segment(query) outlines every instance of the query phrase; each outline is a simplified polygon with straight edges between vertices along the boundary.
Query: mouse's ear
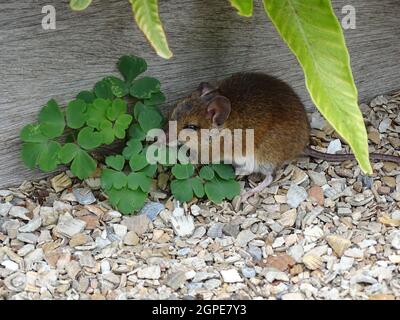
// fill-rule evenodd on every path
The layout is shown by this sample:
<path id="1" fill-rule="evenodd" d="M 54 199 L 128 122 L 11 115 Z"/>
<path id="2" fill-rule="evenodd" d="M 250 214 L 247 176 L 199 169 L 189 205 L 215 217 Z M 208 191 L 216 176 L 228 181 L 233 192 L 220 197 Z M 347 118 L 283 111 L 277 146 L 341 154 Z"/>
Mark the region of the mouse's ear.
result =
<path id="1" fill-rule="evenodd" d="M 229 99 L 223 96 L 219 95 L 218 95 L 208 104 L 207 109 L 207 115 L 209 119 L 211 119 L 214 126 L 218 127 L 222 126 L 227 119 L 231 111 L 231 104 Z"/>
<path id="2" fill-rule="evenodd" d="M 209 83 L 207 82 L 201 82 L 198 89 L 199 93 L 200 93 L 200 97 L 202 97 L 212 92 L 217 90 L 218 89 Z"/>

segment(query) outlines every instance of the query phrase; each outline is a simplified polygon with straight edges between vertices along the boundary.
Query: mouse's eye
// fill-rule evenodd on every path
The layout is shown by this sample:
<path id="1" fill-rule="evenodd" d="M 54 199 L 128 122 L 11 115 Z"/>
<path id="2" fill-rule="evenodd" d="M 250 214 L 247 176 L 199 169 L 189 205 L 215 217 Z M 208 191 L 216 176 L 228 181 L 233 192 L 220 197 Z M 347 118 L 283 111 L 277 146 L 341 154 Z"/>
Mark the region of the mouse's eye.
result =
<path id="1" fill-rule="evenodd" d="M 198 130 L 198 126 L 197 126 L 193 124 L 189 124 L 185 126 L 184 125 L 184 129 L 188 129 L 197 131 Z"/>

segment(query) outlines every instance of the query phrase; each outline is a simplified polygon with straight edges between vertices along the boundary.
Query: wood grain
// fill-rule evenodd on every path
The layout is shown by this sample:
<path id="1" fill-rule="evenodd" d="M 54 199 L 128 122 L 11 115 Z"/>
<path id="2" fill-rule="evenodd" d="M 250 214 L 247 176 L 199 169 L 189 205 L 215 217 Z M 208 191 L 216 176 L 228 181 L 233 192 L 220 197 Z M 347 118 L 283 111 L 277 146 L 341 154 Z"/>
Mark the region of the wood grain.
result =
<path id="1" fill-rule="evenodd" d="M 168 61 L 158 58 L 133 22 L 128 1 L 120 0 L 94 1 L 86 11 L 79 13 L 69 11 L 67 0 L 58 1 L 38 0 L 0 2 L 0 107 L 1 111 L 0 134 L 0 186 L 10 186 L 20 184 L 24 179 L 39 178 L 40 172 L 27 170 L 20 161 L 19 129 L 27 123 L 33 122 L 40 107 L 53 97 L 62 105 L 75 96 L 80 90 L 90 88 L 102 77 L 116 71 L 115 63 L 122 54 L 137 54 L 147 59 L 149 66 L 148 74 L 158 77 L 168 98 L 165 109 L 197 86 L 200 81 L 214 81 L 238 71 L 263 71 L 279 77 L 291 84 L 300 95 L 308 108 L 312 108 L 304 83 L 303 74 L 294 57 L 281 40 L 263 12 L 260 1 L 256 1 L 255 13 L 252 18 L 239 17 L 226 1 L 202 0 L 160 0 L 161 16 L 174 57 Z M 400 88 L 400 37 L 400 3 L 396 0 L 354 0 L 350 2 L 357 9 L 357 29 L 345 32 L 351 55 L 353 71 L 362 101 L 367 100 L 380 93 L 391 91 Z M 57 29 L 45 31 L 41 28 L 42 6 L 53 3 L 57 13 Z M 350 3 L 347 0 L 333 0 L 337 16 L 342 17 L 341 7 Z"/>

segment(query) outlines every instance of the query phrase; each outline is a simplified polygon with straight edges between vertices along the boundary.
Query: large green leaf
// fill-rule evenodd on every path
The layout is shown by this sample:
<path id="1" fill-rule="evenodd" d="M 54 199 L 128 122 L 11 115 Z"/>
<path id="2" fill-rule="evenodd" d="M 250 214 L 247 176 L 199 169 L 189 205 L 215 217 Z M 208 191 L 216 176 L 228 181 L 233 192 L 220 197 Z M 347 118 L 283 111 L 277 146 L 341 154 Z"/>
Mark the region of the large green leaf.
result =
<path id="1" fill-rule="evenodd" d="M 236 9 L 237 9 L 239 15 L 243 16 L 248 17 L 252 16 L 253 10 L 253 0 L 229 0 L 232 6 Z"/>
<path id="2" fill-rule="evenodd" d="M 52 99 L 42 108 L 38 115 L 38 119 L 42 133 L 49 138 L 55 138 L 61 136 L 63 132 L 65 127 L 65 123 L 64 116 L 61 111 L 56 101 Z"/>
<path id="3" fill-rule="evenodd" d="M 79 11 L 84 10 L 91 4 L 92 0 L 70 0 L 70 6 L 72 10 Z"/>
<path id="4" fill-rule="evenodd" d="M 172 53 L 169 48 L 159 15 L 158 10 L 158 0 L 129 0 L 132 6 L 133 13 L 136 21 L 139 27 L 156 51 L 158 55 L 166 59 L 172 58 Z"/>
<path id="5" fill-rule="evenodd" d="M 369 160 L 367 135 L 361 112 L 358 106 L 358 95 L 351 71 L 349 54 L 347 50 L 343 33 L 340 25 L 333 11 L 330 1 L 326 0 L 263 0 L 265 10 L 281 36 L 295 54 L 305 73 L 306 85 L 313 101 L 319 110 L 338 133 L 349 143 L 363 171 L 371 174 L 372 170 Z"/>

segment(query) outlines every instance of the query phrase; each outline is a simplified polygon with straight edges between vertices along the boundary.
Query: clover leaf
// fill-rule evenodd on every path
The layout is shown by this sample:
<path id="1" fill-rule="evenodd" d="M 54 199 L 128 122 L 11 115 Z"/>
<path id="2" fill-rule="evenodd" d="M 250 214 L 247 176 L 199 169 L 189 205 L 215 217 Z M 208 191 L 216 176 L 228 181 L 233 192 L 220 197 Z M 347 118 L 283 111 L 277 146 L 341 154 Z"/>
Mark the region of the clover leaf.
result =
<path id="1" fill-rule="evenodd" d="M 129 92 L 129 88 L 127 84 L 125 82 L 118 78 L 113 76 L 108 76 L 110 77 L 106 77 L 104 80 L 108 82 L 110 88 L 113 95 L 117 97 L 122 97 L 128 94 Z"/>
<path id="2" fill-rule="evenodd" d="M 239 183 L 235 180 L 226 180 L 216 177 L 210 181 L 206 182 L 204 186 L 205 193 L 209 199 L 215 203 L 221 203 L 223 199 L 227 198 L 227 199 L 231 200 L 240 193 L 240 187 Z"/>
<path id="3" fill-rule="evenodd" d="M 95 99 L 96 97 L 92 91 L 81 91 L 76 97 L 76 99 L 78 99 L 82 100 L 87 103 L 92 103 Z"/>
<path id="4" fill-rule="evenodd" d="M 144 104 L 151 106 L 158 105 L 164 103 L 166 99 L 165 95 L 160 91 L 159 92 L 155 92 L 151 94 L 150 98 L 144 100 Z"/>
<path id="5" fill-rule="evenodd" d="M 127 105 L 125 101 L 121 99 L 117 98 L 118 99 L 113 100 L 112 104 L 107 109 L 106 113 L 109 120 L 114 121 L 121 115 L 126 113 L 127 109 Z"/>
<path id="6" fill-rule="evenodd" d="M 171 171 L 174 176 L 178 179 L 187 179 L 191 177 L 193 175 L 194 171 L 194 167 L 193 165 L 189 163 L 190 164 L 176 164 L 173 166 Z"/>
<path id="7" fill-rule="evenodd" d="M 123 76 L 126 82 L 129 84 L 140 74 L 146 71 L 147 69 L 147 64 L 145 60 L 141 58 L 132 55 L 128 56 L 127 55 L 120 58 L 117 64 L 118 69 Z"/>
<path id="8" fill-rule="evenodd" d="M 204 195 L 204 189 L 202 181 L 199 177 L 194 177 L 189 179 L 183 180 L 176 179 L 171 182 L 171 191 L 175 198 L 181 202 L 190 201 L 193 197 L 194 193 L 197 197 L 202 198 Z"/>
<path id="9" fill-rule="evenodd" d="M 127 114 L 123 114 L 119 115 L 115 122 L 114 127 L 114 133 L 117 138 L 121 139 L 125 138 L 126 132 L 126 131 L 129 127 L 130 123 L 132 122 L 133 118 L 131 115 Z"/>
<path id="10" fill-rule="evenodd" d="M 130 95 L 139 99 L 150 99 L 152 94 L 160 91 L 160 87 L 161 87 L 160 83 L 157 79 L 150 77 L 144 77 L 142 78 L 134 81 L 131 86 L 130 89 Z"/>
<path id="11" fill-rule="evenodd" d="M 147 133 L 150 130 L 156 128 L 160 128 L 162 124 L 163 120 L 163 118 L 161 114 L 157 111 L 151 108 L 150 108 L 144 112 L 140 112 L 138 116 L 138 121 L 143 131 Z"/>
<path id="12" fill-rule="evenodd" d="M 107 165 L 108 166 L 116 170 L 121 171 L 123 168 L 125 163 L 125 159 L 123 156 L 119 155 L 114 155 L 116 156 L 110 156 L 106 157 L 105 162 Z"/>
<path id="13" fill-rule="evenodd" d="M 141 142 L 140 141 L 140 140 L 132 138 L 127 143 L 125 148 L 124 148 L 122 153 L 125 158 L 126 159 L 130 159 L 133 155 L 137 154 L 141 151 L 143 147 Z"/>
<path id="14" fill-rule="evenodd" d="M 103 141 L 103 137 L 102 133 L 98 132 L 95 132 L 93 128 L 87 127 L 83 128 L 79 132 L 77 140 L 78 144 L 83 148 L 89 150 L 93 149 L 101 145 Z"/>
<path id="15" fill-rule="evenodd" d="M 128 133 L 129 137 L 134 138 L 141 141 L 145 140 L 146 136 L 146 134 L 142 129 L 138 123 L 133 123 L 129 128 Z"/>
<path id="16" fill-rule="evenodd" d="M 131 166 L 132 171 L 139 171 L 143 169 L 147 166 L 149 165 L 146 158 L 146 153 L 144 152 L 142 152 L 138 154 L 134 154 L 130 159 L 129 162 L 130 168 Z"/>
<path id="17" fill-rule="evenodd" d="M 216 172 L 219 177 L 226 180 L 235 178 L 235 173 L 232 166 L 228 164 L 212 164 L 211 166 L 214 171 Z"/>
<path id="18" fill-rule="evenodd" d="M 111 188 L 120 189 L 126 187 L 127 183 L 128 180 L 126 175 L 122 172 L 111 169 L 104 169 L 101 175 L 101 179 L 102 187 L 107 190 Z"/>
<path id="19" fill-rule="evenodd" d="M 58 156 L 62 163 L 66 164 L 72 161 L 71 166 L 71 172 L 80 179 L 84 179 L 87 178 L 93 174 L 97 167 L 96 161 L 84 150 L 83 150 L 77 145 L 73 143 L 67 143 L 62 146 L 59 152 Z"/>
<path id="20" fill-rule="evenodd" d="M 138 189 L 136 190 L 132 190 L 127 188 L 123 188 L 119 190 L 112 188 L 106 191 L 109 198 L 109 202 L 114 206 L 118 208 L 119 211 L 123 214 L 129 214 L 133 212 L 142 208 L 147 198 L 147 193 L 144 192 Z"/>
<path id="21" fill-rule="evenodd" d="M 39 113 L 38 119 L 40 126 L 40 128 L 43 134 L 44 135 L 49 138 L 55 138 L 61 136 L 64 131 L 65 126 L 65 122 L 64 117 L 56 101 L 52 99 L 43 107 Z"/>
<path id="22" fill-rule="evenodd" d="M 107 99 L 111 99 L 110 100 L 114 98 L 114 93 L 113 95 L 112 87 L 110 82 L 104 79 L 95 84 L 94 91 L 95 95 L 99 98 Z"/>
<path id="23" fill-rule="evenodd" d="M 200 177 L 205 180 L 211 180 L 213 179 L 215 175 L 214 174 L 214 170 L 209 166 L 204 166 L 200 169 L 199 173 Z"/>
<path id="24" fill-rule="evenodd" d="M 80 128 L 85 124 L 86 120 L 86 113 L 85 113 L 87 108 L 85 103 L 84 100 L 77 99 L 68 103 L 66 110 L 66 115 L 67 125 L 71 128 L 76 129 Z"/>
<path id="25" fill-rule="evenodd" d="M 96 129 L 100 129 L 100 124 L 102 124 L 107 119 L 106 115 L 108 107 L 111 105 L 111 101 L 100 98 L 98 98 L 93 101 L 93 103 L 88 105 L 87 108 L 87 124 L 92 127 Z"/>
<path id="26" fill-rule="evenodd" d="M 128 176 L 128 188 L 132 190 L 135 190 L 139 188 L 144 192 L 148 192 L 150 190 L 152 182 L 152 179 L 149 177 L 143 172 L 131 172 Z"/>
<path id="27" fill-rule="evenodd" d="M 49 139 L 42 132 L 40 124 L 29 124 L 25 126 L 24 126 L 20 133 L 20 137 L 22 141 L 27 142 L 38 143 L 47 141 Z"/>

